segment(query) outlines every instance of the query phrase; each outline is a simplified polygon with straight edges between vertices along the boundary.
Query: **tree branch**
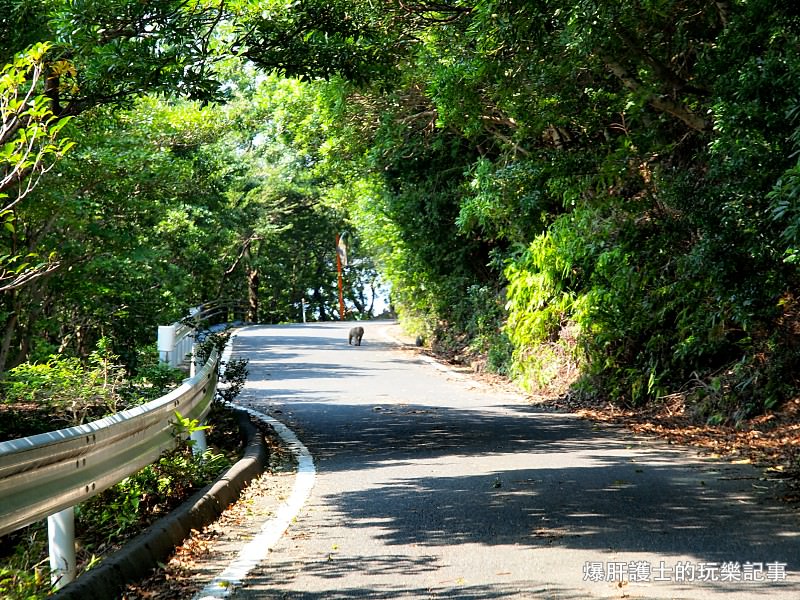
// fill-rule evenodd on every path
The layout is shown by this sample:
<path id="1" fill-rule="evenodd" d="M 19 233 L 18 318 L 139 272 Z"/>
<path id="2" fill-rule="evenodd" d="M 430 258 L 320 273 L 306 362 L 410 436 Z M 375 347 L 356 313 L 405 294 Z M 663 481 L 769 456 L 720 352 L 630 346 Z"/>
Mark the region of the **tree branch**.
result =
<path id="1" fill-rule="evenodd" d="M 0 293 L 6 293 L 30 285 L 32 282 L 52 274 L 62 267 L 62 263 L 57 261 L 28 269 L 17 275 L 11 276 L 0 275 Z"/>
<path id="2" fill-rule="evenodd" d="M 502 133 L 495 128 L 487 125 L 486 129 L 490 134 L 504 142 L 509 145 L 513 149 L 515 153 L 518 153 L 526 157 L 530 155 L 530 152 L 520 146 L 510 137 Z"/>
<path id="3" fill-rule="evenodd" d="M 644 97 L 649 104 L 654 108 L 659 111 L 667 113 L 677 118 L 692 129 L 702 132 L 707 131 L 711 124 L 705 119 L 691 111 L 688 107 L 676 101 L 664 96 L 660 96 L 653 93 L 645 93 Z M 628 89 L 635 92 L 643 92 L 644 86 L 629 74 L 626 69 L 616 62 L 609 60 L 605 60 L 606 66 L 622 83 Z"/>
<path id="4" fill-rule="evenodd" d="M 727 27 L 730 19 L 731 6 L 729 0 L 716 0 L 714 3 L 720 18 L 721 23 L 723 27 Z"/>
<path id="5" fill-rule="evenodd" d="M 632 54 L 651 67 L 656 77 L 661 81 L 673 88 L 674 92 L 681 91 L 688 91 L 695 94 L 702 95 L 707 95 L 709 90 L 700 88 L 695 85 L 691 84 L 684 78 L 679 75 L 649 52 L 619 25 L 616 27 L 618 36 Z"/>

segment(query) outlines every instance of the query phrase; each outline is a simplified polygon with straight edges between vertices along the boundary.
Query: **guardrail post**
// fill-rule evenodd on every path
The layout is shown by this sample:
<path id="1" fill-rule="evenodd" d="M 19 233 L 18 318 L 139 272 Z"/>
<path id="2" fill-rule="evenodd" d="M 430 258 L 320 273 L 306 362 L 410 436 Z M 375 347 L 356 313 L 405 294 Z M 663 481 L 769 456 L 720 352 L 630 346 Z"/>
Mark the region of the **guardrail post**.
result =
<path id="1" fill-rule="evenodd" d="M 176 327 L 173 325 L 168 325 L 166 326 L 158 326 L 158 330 L 157 345 L 160 356 L 160 360 L 165 363 L 170 362 L 170 353 L 174 352 L 175 348 Z"/>
<path id="2" fill-rule="evenodd" d="M 189 365 L 190 363 L 190 370 L 189 374 L 190 378 L 195 376 L 197 369 L 197 362 L 199 347 L 196 337 L 194 335 L 191 350 Z"/>
<path id="3" fill-rule="evenodd" d="M 48 530 L 49 556 L 51 572 L 51 580 L 54 586 L 59 589 L 76 578 L 76 562 L 74 528 L 74 507 L 70 507 L 48 517 Z"/>
<path id="4" fill-rule="evenodd" d="M 195 430 L 190 433 L 190 439 L 194 442 L 192 445 L 192 453 L 195 455 L 202 455 L 207 449 L 207 444 L 206 437 L 204 428 L 199 430 Z"/>
<path id="5" fill-rule="evenodd" d="M 202 455 L 207 449 L 207 442 L 204 428 L 190 432 L 190 439 L 194 442 L 192 445 L 192 451 L 193 455 Z M 199 345 L 196 340 L 196 338 L 193 339 L 192 350 L 190 360 L 190 377 L 194 377 L 196 370 L 196 359 L 198 355 Z"/>

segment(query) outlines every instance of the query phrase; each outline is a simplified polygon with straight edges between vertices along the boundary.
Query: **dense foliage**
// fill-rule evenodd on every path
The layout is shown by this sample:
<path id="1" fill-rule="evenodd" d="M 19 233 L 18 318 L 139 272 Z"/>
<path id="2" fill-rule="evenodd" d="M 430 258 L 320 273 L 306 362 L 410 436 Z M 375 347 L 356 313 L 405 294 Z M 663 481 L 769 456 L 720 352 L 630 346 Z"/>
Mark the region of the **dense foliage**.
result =
<path id="1" fill-rule="evenodd" d="M 238 0 L 0 0 L 0 363 L 5 401 L 56 409 L 77 422 L 136 398 L 165 377 L 141 349 L 152 342 L 156 325 L 179 319 L 189 308 L 219 297 L 246 302 L 249 320 L 271 322 L 338 318 L 334 238 L 345 231 L 351 259 L 344 276 L 348 317 L 369 318 L 379 282 L 390 283 L 392 308 L 427 341 L 465 360 L 483 356 L 487 366 L 541 392 L 574 392 L 635 406 L 674 396 L 685 398 L 699 417 L 714 422 L 746 418 L 797 394 L 800 361 L 799 282 L 800 240 L 800 7 L 772 0 L 388 0 L 300 0 L 293 2 Z M 2 431 L 39 424 L 6 420 Z M 126 498 L 142 497 L 132 480 Z"/>
<path id="2" fill-rule="evenodd" d="M 434 343 L 488 356 L 488 365 L 535 387 L 552 387 L 567 371 L 581 374 L 573 389 L 636 404 L 678 392 L 694 399 L 701 414 L 712 419 L 741 416 L 775 405 L 796 391 L 792 371 L 798 362 L 795 288 L 798 252 L 798 11 L 793 5 L 762 0 L 535 0 L 372 2 L 361 0 L 278 2 L 85 2 L 5 0 L 0 19 L 0 60 L 3 64 L 2 188 L 6 203 L 2 260 L 2 369 L 67 348 L 86 358 L 97 339 L 107 335 L 120 355 L 152 335 L 149 327 L 209 298 L 225 294 L 247 300 L 251 319 L 278 321 L 338 316 L 330 237 L 347 230 L 357 259 L 347 275 L 349 305 L 355 314 L 370 314 L 366 287 L 377 283 L 375 265 L 392 285 L 392 305 Z"/>
<path id="3" fill-rule="evenodd" d="M 548 388 L 572 371 L 573 390 L 634 405 L 676 393 L 690 399 L 700 415 L 711 420 L 743 417 L 777 404 L 796 392 L 797 342 L 797 132 L 800 15 L 796 7 L 768 1 L 638 0 L 610 3 L 581 0 L 493 1 L 477 3 L 455 0 L 445 2 L 385 3 L 370 12 L 371 3 L 349 3 L 364 23 L 362 44 L 379 57 L 370 73 L 343 69 L 325 85 L 313 84 L 327 141 L 316 168 L 346 191 L 350 213 L 393 286 L 393 301 L 403 316 L 415 318 L 435 339 L 489 353 L 491 367 L 514 374 L 530 387 Z M 308 40 L 320 39 L 325 28 L 295 15 Z M 314 75 L 318 72 L 281 64 L 285 72 Z M 386 33 L 378 42 L 371 37 L 378 21 Z M 308 130 L 308 121 L 294 123 L 296 130 Z"/>
<path id="4" fill-rule="evenodd" d="M 218 298 L 248 301 L 248 320 L 270 322 L 322 319 L 339 318 L 334 239 L 347 227 L 342 210 L 320 201 L 324 183 L 309 171 L 308 157 L 294 149 L 279 125 L 292 98 L 298 95 L 296 111 L 304 110 L 294 83 L 261 77 L 233 56 L 246 33 L 233 31 L 231 19 L 248 14 L 247 3 L 167 2 L 150 7 L 138 2 L 80 3 L 54 1 L 42 2 L 4 2 L 0 17 L 0 65 L 7 64 L 0 73 L 0 223 L 0 373 L 26 361 L 41 362 L 56 352 L 87 359 L 100 338 L 105 338 L 130 372 L 137 371 L 137 349 L 153 341 L 156 326 L 182 318 L 190 307 Z M 350 318 L 370 315 L 365 293 L 377 275 L 368 260 L 347 270 L 345 296 Z M 348 238 L 357 248 L 358 236 L 352 231 Z"/>

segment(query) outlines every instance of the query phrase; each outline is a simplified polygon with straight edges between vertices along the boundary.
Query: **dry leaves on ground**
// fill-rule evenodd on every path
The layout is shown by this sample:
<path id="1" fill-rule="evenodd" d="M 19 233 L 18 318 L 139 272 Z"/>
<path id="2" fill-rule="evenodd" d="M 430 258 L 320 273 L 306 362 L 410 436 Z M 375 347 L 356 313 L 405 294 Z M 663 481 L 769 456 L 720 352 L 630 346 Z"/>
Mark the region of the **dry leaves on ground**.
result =
<path id="1" fill-rule="evenodd" d="M 698 448 L 711 457 L 722 458 L 737 463 L 751 463 L 766 470 L 770 477 L 787 480 L 789 490 L 783 499 L 789 501 L 800 501 L 800 399 L 791 400 L 779 409 L 740 422 L 734 425 L 710 425 L 697 423 L 678 396 L 653 406 L 634 409 L 625 409 L 609 403 L 602 405 L 565 396 L 543 402 L 543 406 L 576 413 L 581 417 L 593 421 L 623 426 L 639 434 L 652 435 L 665 439 L 670 443 Z"/>

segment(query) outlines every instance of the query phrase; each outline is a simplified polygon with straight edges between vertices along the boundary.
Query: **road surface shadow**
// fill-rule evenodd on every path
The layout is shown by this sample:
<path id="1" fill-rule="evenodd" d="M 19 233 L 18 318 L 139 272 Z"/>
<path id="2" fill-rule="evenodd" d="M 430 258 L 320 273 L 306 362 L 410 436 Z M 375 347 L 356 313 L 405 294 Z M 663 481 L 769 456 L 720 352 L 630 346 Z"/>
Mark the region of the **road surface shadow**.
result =
<path id="1" fill-rule="evenodd" d="M 784 562 L 796 577 L 796 557 L 800 555 L 800 528 L 797 517 L 773 499 L 780 491 L 780 483 L 763 481 L 756 468 L 695 459 L 689 453 L 614 432 L 598 430 L 569 416 L 506 407 L 496 411 L 463 410 L 417 405 L 359 405 L 297 401 L 283 408 L 291 411 L 288 421 L 297 420 L 297 432 L 315 455 L 321 474 L 338 470 L 354 472 L 352 489 L 321 498 L 353 527 L 378 528 L 377 537 L 388 544 L 429 546 L 476 543 L 486 545 L 524 544 L 532 548 L 570 548 L 605 553 L 653 553 L 694 556 L 699 561 L 752 563 Z M 448 463 L 448 476 L 397 476 L 397 467 L 428 461 Z M 359 485 L 358 470 L 386 471 L 379 484 Z M 477 460 L 491 460 L 494 467 L 474 475 Z M 790 576 L 789 583 L 769 582 L 772 591 L 783 585 L 796 585 Z M 752 583 L 746 590 L 758 593 Z"/>
<path id="2" fill-rule="evenodd" d="M 249 575 L 246 586 L 236 590 L 233 597 L 237 599 L 280 600 L 312 600 L 391 599 L 402 598 L 427 599 L 489 600 L 501 598 L 535 600 L 584 600 L 588 598 L 635 598 L 653 600 L 683 600 L 696 599 L 699 587 L 706 598 L 721 598 L 745 589 L 748 598 L 765 598 L 773 596 L 782 586 L 774 584 L 767 586 L 732 587 L 727 585 L 695 583 L 673 584 L 667 589 L 659 589 L 657 582 L 642 590 L 630 593 L 616 582 L 598 582 L 589 596 L 586 589 L 576 589 L 543 581 L 514 579 L 509 571 L 497 571 L 497 577 L 508 577 L 508 581 L 480 585 L 470 584 L 470 574 L 454 578 L 444 574 L 440 580 L 436 578 L 435 557 L 423 557 L 411 560 L 404 555 L 347 555 L 336 552 L 307 557 L 301 562 L 285 557 L 283 551 L 278 551 Z M 420 579 L 432 580 L 436 582 L 431 585 L 420 585 Z M 305 589 L 298 589 L 297 579 L 301 576 Z"/>
<path id="3" fill-rule="evenodd" d="M 336 552 L 308 558 L 300 565 L 296 562 L 276 555 L 249 576 L 247 586 L 236 591 L 234 598 L 247 598 L 291 600 L 308 600 L 393 599 L 397 598 L 432 599 L 489 600 L 504 598 L 524 598 L 534 600 L 584 600 L 585 592 L 529 581 L 515 581 L 486 585 L 470 585 L 468 581 L 458 579 L 441 581 L 433 586 L 419 586 L 419 578 L 436 572 L 435 557 L 421 557 L 413 559 L 403 555 L 343 555 Z M 297 590 L 294 580 L 301 570 L 304 579 L 313 590 Z M 338 580 L 351 581 L 369 577 L 365 585 L 343 586 Z M 377 576 L 381 583 L 375 581 Z"/>
<path id="4" fill-rule="evenodd" d="M 783 493 L 781 482 L 766 481 L 754 467 L 699 459 L 690 452 L 620 430 L 595 427 L 571 416 L 542 411 L 524 404 L 463 404 L 462 390 L 447 390 L 447 399 L 428 391 L 425 375 L 400 375 L 376 394 L 358 393 L 358 386 L 403 362 L 418 362 L 417 358 L 372 356 L 368 365 L 347 365 L 303 360 L 302 351 L 294 352 L 291 344 L 306 347 L 310 339 L 321 348 L 347 347 L 344 341 L 291 333 L 272 346 L 254 336 L 246 354 L 259 362 L 257 374 L 240 399 L 270 413 L 294 429 L 313 454 L 321 477 L 311 501 L 330 511 L 332 521 L 363 530 L 361 538 L 374 540 L 390 553 L 345 557 L 336 552 L 296 561 L 274 554 L 256 581 L 281 598 L 501 598 L 584 598 L 585 590 L 547 587 L 534 581 L 482 586 L 445 584 L 418 590 L 413 575 L 426 576 L 428 564 L 408 559 L 407 547 L 434 554 L 446 546 L 520 547 L 536 556 L 557 556 L 631 559 L 646 554 L 705 563 L 769 564 L 786 563 L 786 581 L 694 583 L 707 589 L 708 597 L 735 593 L 737 598 L 800 597 L 796 557 L 800 556 L 800 518 L 776 499 Z M 397 568 L 403 568 L 409 580 L 378 590 L 352 585 L 332 591 L 333 583 L 319 587 L 325 591 L 288 592 L 295 569 L 323 581 L 354 573 L 370 573 L 377 579 Z M 649 597 L 682 598 L 682 586 L 673 584 Z M 325 490 L 325 475 L 344 475 L 346 482 Z M 322 383 L 302 390 L 305 379 L 319 379 Z M 698 597 L 687 589 L 684 597 Z"/>

